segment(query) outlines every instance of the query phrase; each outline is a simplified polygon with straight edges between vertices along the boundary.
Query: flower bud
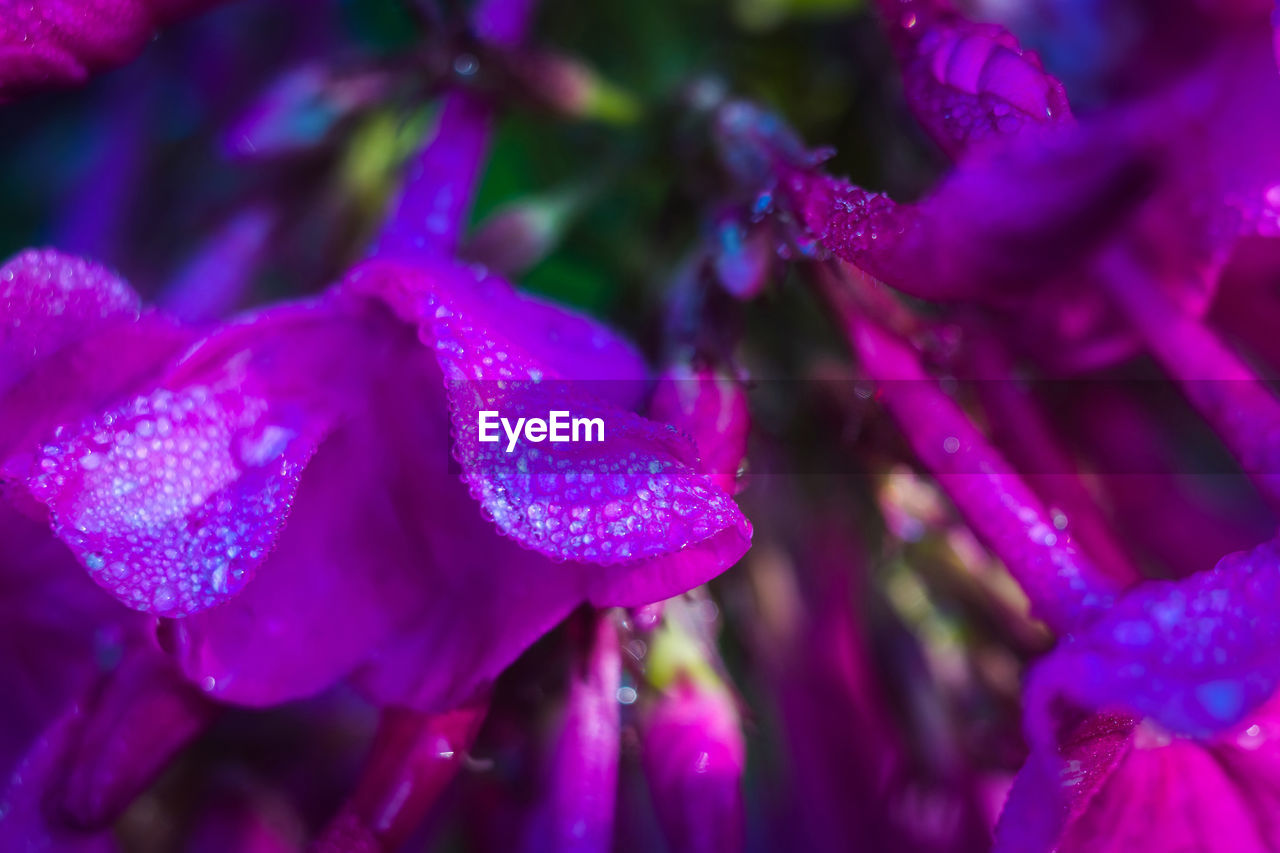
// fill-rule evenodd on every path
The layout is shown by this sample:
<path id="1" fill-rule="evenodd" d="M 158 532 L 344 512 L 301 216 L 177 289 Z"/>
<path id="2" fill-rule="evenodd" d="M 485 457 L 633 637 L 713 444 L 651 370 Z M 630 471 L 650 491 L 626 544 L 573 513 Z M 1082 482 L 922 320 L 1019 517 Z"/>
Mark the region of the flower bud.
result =
<path id="1" fill-rule="evenodd" d="M 702 853 L 741 850 L 743 842 L 743 810 L 741 780 L 745 762 L 745 744 L 738 716 L 729 692 L 685 678 L 654 703 L 645 725 L 644 766 L 658 818 L 674 850 Z"/>
<path id="2" fill-rule="evenodd" d="M 547 52 L 524 52 L 511 57 L 511 71 L 535 99 L 545 107 L 569 117 L 593 120 L 611 124 L 630 124 L 638 118 L 641 107 L 631 94 L 600 76 L 595 70 L 578 60 L 565 56 Z"/>

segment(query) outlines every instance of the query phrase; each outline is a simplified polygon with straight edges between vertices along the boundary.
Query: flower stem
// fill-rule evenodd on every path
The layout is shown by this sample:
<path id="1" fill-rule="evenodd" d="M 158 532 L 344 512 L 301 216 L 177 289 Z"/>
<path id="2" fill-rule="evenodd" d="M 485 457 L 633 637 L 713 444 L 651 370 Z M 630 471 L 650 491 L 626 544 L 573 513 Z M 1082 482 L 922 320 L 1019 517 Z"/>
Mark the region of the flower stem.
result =
<path id="1" fill-rule="evenodd" d="M 1233 351 L 1202 321 L 1181 311 L 1167 294 L 1161 283 L 1130 254 L 1120 248 L 1107 252 L 1099 263 L 1100 278 L 1120 310 L 1126 315 L 1156 359 L 1178 381 L 1189 400 L 1221 437 L 1233 456 L 1274 508 L 1280 511 L 1280 401 L 1267 389 L 1252 367 Z"/>
<path id="2" fill-rule="evenodd" d="M 487 702 L 438 714 L 426 714 L 403 709 L 384 709 L 370 755 L 354 792 L 312 848 L 315 853 L 336 853 L 353 850 L 399 850 L 421 824 L 455 776 L 488 711 Z"/>
<path id="3" fill-rule="evenodd" d="M 466 224 L 489 146 L 494 112 L 492 105 L 469 91 L 453 91 L 445 97 L 434 135 L 414 159 L 395 209 L 382 230 L 371 253 L 376 256 L 405 258 L 448 257 L 455 253 Z M 523 39 L 533 13 L 533 0 L 482 0 L 474 15 L 474 29 L 479 37 L 498 46 L 512 46 Z"/>
<path id="4" fill-rule="evenodd" d="M 1058 531 L 1041 501 L 962 411 L 926 373 L 911 346 L 862 315 L 849 293 L 849 284 L 826 266 L 820 278 L 822 289 L 836 311 L 847 339 L 869 376 L 879 383 L 879 394 L 923 462 L 982 539 L 1004 563 L 1029 598 L 1033 613 L 1058 633 L 1069 632 L 1109 606 L 1122 584 L 1104 574 L 1076 549 L 1066 531 Z"/>

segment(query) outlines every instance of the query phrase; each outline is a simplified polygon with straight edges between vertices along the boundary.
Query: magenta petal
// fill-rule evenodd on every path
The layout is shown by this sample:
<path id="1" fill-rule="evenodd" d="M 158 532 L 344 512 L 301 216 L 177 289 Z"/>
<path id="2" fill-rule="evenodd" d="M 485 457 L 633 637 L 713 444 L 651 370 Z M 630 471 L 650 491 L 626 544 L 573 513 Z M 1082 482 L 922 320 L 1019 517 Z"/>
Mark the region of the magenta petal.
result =
<path id="1" fill-rule="evenodd" d="M 412 618 L 421 614 L 430 594 L 431 547 L 423 541 L 422 527 L 430 524 L 429 502 L 415 503 L 404 496 L 410 480 L 417 480 L 423 490 L 451 479 L 441 470 L 434 477 L 409 463 L 399 477 L 369 456 L 366 448 L 380 439 L 368 421 L 336 430 L 320 448 L 302 480 L 291 517 L 274 550 L 242 593 L 221 605 L 166 624 L 162 637 L 189 678 L 219 700 L 260 707 L 311 695 L 342 679 Z M 433 665 L 449 670 L 451 662 L 432 661 Z M 438 448 L 443 470 L 444 448 Z"/>
<path id="2" fill-rule="evenodd" d="M 7 772 L 47 723 L 85 690 L 96 676 L 119 655 L 122 642 L 143 629 L 143 618 L 121 607 L 108 594 L 94 586 L 61 543 L 50 532 L 46 524 L 26 517 L 0 502 L 0 665 L 0 682 L 5 685 L 5 701 L 0 704 L 0 773 Z"/>
<path id="3" fill-rule="evenodd" d="M 397 322 L 382 306 L 353 297 L 343 304 L 344 317 L 314 327 L 314 339 L 294 336 L 289 352 L 328 346 L 345 362 L 359 362 L 365 379 L 331 381 L 334 386 L 350 385 L 358 403 L 324 440 L 303 475 L 288 524 L 251 584 L 229 602 L 164 625 L 164 640 L 189 678 L 219 700 L 259 706 L 315 694 L 354 672 L 359 685 L 378 703 L 442 712 L 482 692 L 526 647 L 586 598 L 586 566 L 552 562 L 502 536 L 478 512 L 449 457 L 449 422 L 442 378 L 434 355 L 419 343 L 413 329 Z M 342 372 L 333 364 L 317 374 L 333 379 Z"/>
<path id="4" fill-rule="evenodd" d="M 32 472 L 36 456 L 56 426 L 76 424 L 153 387 L 166 364 L 191 342 L 191 334 L 158 314 L 145 314 L 136 323 L 112 326 L 81 341 L 70 344 L 38 362 L 10 388 L 0 392 L 0 480 L 24 481 Z"/>
<path id="5" fill-rule="evenodd" d="M 396 708 L 384 709 L 364 768 L 352 794 L 310 849 L 316 853 L 374 853 L 402 849 L 461 769 L 488 711 L 487 700 L 437 714 L 415 713 Z"/>
<path id="6" fill-rule="evenodd" d="M 576 851 L 587 853 L 612 849 L 615 803 L 617 796 L 621 722 L 620 705 L 616 697 L 621 683 L 621 650 L 616 627 L 606 614 L 592 614 L 576 626 L 583 628 L 579 641 L 582 647 L 575 657 L 561 731 L 547 769 L 541 800 L 532 818 L 523 849 L 527 851 Z"/>
<path id="7" fill-rule="evenodd" d="M 884 403 L 907 434 L 912 446 L 978 534 L 1003 561 L 1030 599 L 1033 613 L 1057 631 L 1066 632 L 1110 608 L 1119 585 L 1078 550 L 1068 531 L 1058 531 L 1042 502 L 959 407 L 925 372 L 911 346 L 847 310 L 845 318 L 852 343 L 869 376 L 879 382 Z"/>
<path id="8" fill-rule="evenodd" d="M 1237 723 L 1274 693 L 1280 680 L 1280 629 L 1268 617 L 1280 592 L 1280 541 L 1274 540 L 1249 551 L 1228 555 L 1212 569 L 1179 581 L 1145 583 L 1131 590 L 1085 629 L 1068 640 L 1036 668 L 1030 680 L 1028 701 L 1033 740 L 1052 743 L 1048 709 L 1053 698 L 1060 695 L 1091 709 L 1121 708 L 1152 719 L 1173 732 L 1204 738 Z"/>
<path id="9" fill-rule="evenodd" d="M 126 284 L 98 265 L 51 250 L 29 250 L 13 258 L 0 269 L 0 412 L 0 480 L 22 480 L 29 474 L 33 455 L 55 425 L 82 420 L 142 388 L 189 339 L 186 333 L 161 316 L 141 313 L 139 297 Z"/>
<path id="10" fill-rule="evenodd" d="M 1280 733 L 1280 708 L 1271 701 L 1232 729 L 1206 742 L 1174 737 L 1149 722 L 1136 725 L 1128 718 L 1098 716 L 1077 725 L 1065 739 L 1052 765 L 1034 756 L 1018 775 L 997 829 L 997 853 L 1028 853 L 1055 850 L 1065 853 L 1117 853 L 1137 849 L 1167 850 L 1193 848 L 1214 853 L 1262 853 L 1276 849 L 1280 836 L 1280 775 L 1276 771 Z"/>
<path id="11" fill-rule="evenodd" d="M 262 706 L 310 695 L 341 679 L 427 605 L 431 562 L 443 549 L 432 537 L 435 500 L 447 505 L 444 486 L 453 485 L 457 501 L 466 497 L 447 467 L 448 424 L 437 367 L 412 334 L 379 306 L 341 304 L 333 312 L 320 305 L 291 307 L 228 330 L 207 344 L 208 359 L 194 352 L 178 370 L 183 375 L 204 375 L 221 364 L 245 364 L 233 354 L 249 350 L 262 361 L 261 370 L 248 373 L 282 409 L 306 412 L 316 426 L 334 424 L 303 473 L 288 521 L 251 583 L 225 603 L 164 625 L 163 637 L 189 678 L 220 700 Z M 468 533 L 486 530 L 478 518 Z"/>
<path id="12" fill-rule="evenodd" d="M 211 0 L 55 0 L 37 3 L 21 0 L 0 0 L 0 102 L 33 90 L 81 83 L 93 72 L 125 63 L 140 51 L 158 26 L 211 5 Z"/>
<path id="13" fill-rule="evenodd" d="M 436 320 L 440 305 L 427 303 L 434 299 L 466 313 L 461 319 L 479 326 L 497 344 L 511 348 L 509 355 L 521 355 L 544 375 L 584 383 L 595 395 L 620 406 L 633 408 L 644 395 L 648 379 L 648 367 L 634 347 L 598 321 L 517 290 L 501 278 L 489 274 L 482 268 L 418 260 L 414 265 L 373 261 L 355 269 L 344 283 L 345 289 L 381 298 L 406 322 L 423 325 L 424 336 L 430 342 Z M 497 379 L 501 361 L 491 365 L 486 379 Z M 482 365 L 468 365 L 467 377 Z"/>
<path id="14" fill-rule="evenodd" d="M 36 853 L 113 853 L 119 849 L 109 831 L 100 830 L 83 831 L 51 821 L 45 811 L 44 796 L 49 779 L 56 773 L 74 721 L 64 718 L 44 733 L 32 747 L 9 777 L 5 789 L 0 794 L 0 849 Z"/>
<path id="15" fill-rule="evenodd" d="M 667 597 L 706 580 L 740 557 L 749 544 L 750 526 L 732 500 L 698 470 L 696 448 L 671 427 L 646 420 L 592 393 L 615 382 L 579 382 L 585 379 L 607 380 L 612 340 L 567 323 L 574 335 L 532 337 L 517 327 L 529 303 L 504 284 L 491 278 L 479 287 L 453 269 L 433 270 L 373 262 L 354 272 L 348 286 L 384 295 L 402 313 L 422 319 L 421 336 L 433 346 L 445 376 L 454 433 L 454 452 L 473 496 L 502 532 L 545 556 L 611 566 L 658 558 L 650 591 L 642 592 L 634 575 L 621 580 L 604 574 L 593 599 L 600 603 L 635 604 Z M 603 423 L 604 440 L 552 443 L 481 441 L 480 412 L 497 412 L 514 422 L 521 417 L 547 417 L 556 410 Z M 598 361 L 581 361 L 591 350 L 607 356 Z M 535 318 L 552 316 L 545 304 L 532 312 Z M 532 328 L 545 330 L 536 318 Z"/>
<path id="16" fill-rule="evenodd" d="M 375 651 L 353 680 L 371 700 L 382 706 L 403 706 L 426 712 L 441 712 L 465 703 L 484 693 L 507 667 L 537 639 L 563 620 L 585 597 L 587 568 L 575 563 L 551 561 L 500 535 L 476 512 L 457 477 L 435 480 L 440 501 L 434 519 L 449 532 L 449 540 L 441 535 L 434 550 L 438 565 L 420 567 L 425 576 L 425 608 L 402 632 Z"/>
<path id="17" fill-rule="evenodd" d="M 311 695 L 350 675 L 375 702 L 434 712 L 447 710 L 475 696 L 536 639 L 585 598 L 585 566 L 552 562 L 498 534 L 477 510 L 449 457 L 449 420 L 441 375 L 433 354 L 380 306 L 353 299 L 344 326 L 317 327 L 315 343 L 341 341 L 337 354 L 364 353 L 367 378 L 354 411 L 324 440 L 302 477 L 289 522 L 251 584 L 229 602 L 164 625 L 163 637 L 189 679 L 222 701 L 261 706 Z M 293 349 L 310 346 L 295 338 Z"/>
<path id="18" fill-rule="evenodd" d="M 710 369 L 678 365 L 667 370 L 658 381 L 649 413 L 657 420 L 669 423 L 689 435 L 697 446 L 702 470 L 706 471 L 720 488 L 731 495 L 737 491 L 739 471 L 745 459 L 750 422 L 746 393 L 741 383 L 732 377 Z"/>
<path id="19" fill-rule="evenodd" d="M 54 251 L 32 249 L 16 255 L 0 268 L 0 389 L 9 386 L 38 360 L 48 356 L 64 346 L 87 337 L 115 323 L 130 322 L 138 318 L 141 308 L 140 298 L 129 286 L 104 268 L 81 259 Z"/>
<path id="20" fill-rule="evenodd" d="M 1062 275 L 1114 234 L 1114 229 L 1132 215 L 1149 190 L 1154 169 L 1150 147 L 1128 138 L 1131 130 L 1118 124 L 1081 131 L 1029 134 L 965 160 L 927 198 L 906 206 L 838 179 L 795 173 L 784 184 L 808 229 L 827 249 L 892 286 L 926 299 L 977 299 L 985 301 L 1033 292 L 1044 280 Z"/>
<path id="21" fill-rule="evenodd" d="M 63 757 L 45 802 L 66 822 L 87 828 L 109 826 L 156 777 L 175 754 L 210 723 L 218 710 L 174 670 L 172 663 L 151 645 L 138 644 L 126 651 L 124 661 L 96 685 L 64 717 L 71 720 Z"/>
<path id="22" fill-rule="evenodd" d="M 1053 850 L 1064 827 L 1083 814 L 1111 774 L 1123 760 L 1133 737 L 1136 722 L 1128 716 L 1096 715 L 1075 726 L 1063 740 L 1053 757 L 1033 753 L 1015 779 L 996 829 L 995 850 L 999 853 L 1028 853 Z"/>
<path id="23" fill-rule="evenodd" d="M 288 513 L 302 468 L 343 408 L 355 405 L 351 395 L 361 360 L 349 358 L 354 331 L 324 304 L 281 307 L 228 327 L 203 341 L 171 371 L 160 387 L 72 429 L 63 429 L 45 448 L 29 489 L 52 510 L 56 532 L 70 545 L 95 579 L 131 607 L 163 615 L 193 613 L 230 598 L 243 587 L 270 549 Z"/>
<path id="24" fill-rule="evenodd" d="M 28 484 L 33 495 L 50 507 L 55 531 L 70 546 L 95 580 L 133 608 L 163 615 L 196 612 L 232 596 L 242 588 L 270 546 L 289 509 L 301 470 L 317 441 L 305 426 L 273 412 L 267 400 L 203 386 L 192 386 L 173 391 L 161 389 L 107 413 L 76 431 L 66 431 L 44 448 L 38 472 Z"/>

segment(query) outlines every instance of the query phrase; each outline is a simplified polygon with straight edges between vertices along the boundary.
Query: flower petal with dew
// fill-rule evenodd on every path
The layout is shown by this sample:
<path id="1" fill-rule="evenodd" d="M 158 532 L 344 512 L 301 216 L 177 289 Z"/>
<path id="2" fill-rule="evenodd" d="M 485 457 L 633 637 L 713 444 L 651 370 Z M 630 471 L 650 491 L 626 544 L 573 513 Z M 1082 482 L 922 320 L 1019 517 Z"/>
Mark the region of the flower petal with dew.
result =
<path id="1" fill-rule="evenodd" d="M 1051 705 L 1058 697 L 1091 709 L 1121 708 L 1151 719 L 1172 733 L 1205 738 L 1235 724 L 1269 698 L 1280 684 L 1280 627 L 1266 618 L 1280 590 L 1280 540 L 1273 540 L 1248 551 L 1227 555 L 1211 570 L 1177 581 L 1150 581 L 1132 589 L 1094 621 L 1071 636 L 1035 669 L 1028 684 L 1029 724 L 1034 743 L 1053 743 Z"/>
<path id="2" fill-rule="evenodd" d="M 749 543 L 750 526 L 734 503 L 698 468 L 696 448 L 672 428 L 643 418 L 621 406 L 635 395 L 635 365 L 618 343 L 593 323 L 522 297 L 503 281 L 454 266 L 407 265 L 374 261 L 352 272 L 347 287 L 384 295 L 400 314 L 420 322 L 420 336 L 433 348 L 445 376 L 455 440 L 454 452 L 473 496 L 502 532 L 547 557 L 611 566 L 650 561 L 646 585 L 602 575 L 591 597 L 599 604 L 643 604 L 675 594 L 713 577 L 742 555 Z M 480 442 L 478 419 L 481 411 L 496 411 L 508 418 L 545 417 L 554 410 L 604 422 L 604 440 L 572 442 L 544 449 L 523 444 L 507 453 L 503 442 Z M 533 332 L 520 326 L 527 315 Z"/>
<path id="3" fill-rule="evenodd" d="M 140 298 L 124 283 L 100 266 L 50 250 L 28 250 L 10 259 L 0 270 L 0 413 L 0 480 L 20 481 L 30 473 L 40 445 L 57 425 L 80 420 L 151 384 L 163 363 L 185 347 L 192 336 L 163 317 L 142 309 Z"/>
<path id="4" fill-rule="evenodd" d="M 267 330 L 312 319 L 307 307 L 284 308 L 222 331 L 200 343 L 162 379 L 159 386 L 74 427 L 60 429 L 43 449 L 38 472 L 28 481 L 32 494 L 50 508 L 56 532 L 75 552 L 95 580 L 132 607 L 161 615 L 192 614 L 238 593 L 270 549 L 290 508 L 302 469 L 336 416 L 322 393 L 298 392 L 297 375 L 316 366 L 317 351 L 285 349 Z"/>

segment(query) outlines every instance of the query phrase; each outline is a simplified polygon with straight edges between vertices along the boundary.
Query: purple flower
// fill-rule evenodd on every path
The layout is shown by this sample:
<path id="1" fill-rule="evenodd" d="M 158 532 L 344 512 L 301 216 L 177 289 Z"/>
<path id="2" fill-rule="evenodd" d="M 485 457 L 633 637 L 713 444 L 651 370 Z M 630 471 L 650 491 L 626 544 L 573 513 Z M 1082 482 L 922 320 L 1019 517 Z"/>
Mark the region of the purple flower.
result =
<path id="1" fill-rule="evenodd" d="M 1107 257 L 1121 254 L 1133 260 L 1181 310 L 1197 315 L 1206 310 L 1229 252 L 1242 236 L 1274 233 L 1280 169 L 1271 141 L 1280 130 L 1273 120 L 1280 100 L 1280 82 L 1256 14 L 1213 33 L 1214 40 L 1188 74 L 1163 80 L 1154 93 L 1118 103 L 1076 122 L 1067 109 L 1061 86 L 1001 28 L 964 21 L 941 2 L 886 2 L 882 5 L 905 78 L 906 95 L 918 119 L 957 165 L 926 198 L 907 205 L 804 169 L 786 168 L 779 188 L 824 246 L 899 289 L 929 299 L 982 301 L 1009 318 L 1015 336 L 1044 363 L 1077 371 L 1130 354 L 1138 341 L 1109 303 Z"/>
<path id="2" fill-rule="evenodd" d="M 228 181 L 152 186 L 150 109 L 161 100 L 130 76 L 94 122 L 111 138 L 84 162 L 114 170 L 74 199 L 51 233 L 78 235 L 130 268 L 147 300 L 105 266 L 52 249 L 24 251 L 0 267 L 0 676 L 11 686 L 0 719 L 0 848 L 109 850 L 136 832 L 195 849 L 394 851 L 445 834 L 493 848 L 739 850 L 746 846 L 946 850 L 1271 849 L 1280 837 L 1278 760 L 1280 404 L 1270 385 L 1280 207 L 1278 11 L 1265 1 L 1031 5 L 1005 26 L 971 20 L 946 0 L 875 0 L 904 101 L 935 149 L 878 159 L 808 147 L 786 120 L 703 78 L 642 102 L 553 47 L 529 43 L 529 0 L 481 0 L 472 10 L 410 3 L 419 38 L 401 47 L 362 32 L 348 57 L 314 55 L 346 43 L 324 25 L 256 99 L 230 75 L 220 36 L 189 52 L 198 77 L 199 134 L 221 144 Z M 210 3 L 12 5 L 0 31 L 0 98 L 81 81 L 134 55 L 156 29 Z M 619 298 L 660 369 L 604 323 L 523 290 L 609 294 L 574 277 L 576 239 L 615 231 L 612 274 L 667 283 Z M 303 763 L 245 773 L 243 729 L 284 730 L 306 720 L 339 738 L 322 750 L 335 778 L 301 780 Z M 136 214 L 181 203 L 183 216 L 153 232 L 161 245 L 198 216 L 216 224 L 174 263 L 118 247 Z M 539 167 L 543 133 L 596 163 L 511 199 L 510 150 Z M 1071 26 L 1112 22 L 1093 56 L 1058 63 L 1063 44 L 1033 21 L 1069 12 Z M 502 159 L 484 185 L 482 226 L 466 233 L 490 149 Z M 884 195 L 828 173 L 830 160 L 895 189 Z M 288 278 L 291 297 L 226 318 Z M 551 108 L 496 130 L 508 103 Z M 932 157 L 941 173 L 922 183 L 899 168 Z M 756 535 L 736 495 L 749 502 L 763 544 L 729 577 Z M 829 112 L 796 112 L 797 127 L 834 127 Z M 566 116 L 614 124 L 560 134 Z M 664 226 L 642 234 L 631 217 L 658 212 Z M 820 302 L 817 313 L 795 302 L 798 283 Z M 614 205 L 640 179 L 643 204 Z M 789 74 L 756 84 L 787 96 Z"/>
<path id="3" fill-rule="evenodd" d="M 487 638 L 503 661 L 471 670 L 472 688 L 497 672 L 516 652 L 585 597 L 602 604 L 652 602 L 694 585 L 727 566 L 745 550 L 749 528 L 732 503 L 698 473 L 696 455 L 676 434 L 577 389 L 571 364 L 588 363 L 620 393 L 634 395 L 642 366 L 629 350 L 595 323 L 517 295 L 505 283 L 446 266 L 435 273 L 380 263 L 356 272 L 342 288 L 317 300 L 269 309 L 211 332 L 170 363 L 150 367 L 157 378 L 76 423 L 52 429 L 35 462 L 18 456 L 8 470 L 29 469 L 30 493 L 50 509 L 55 530 L 98 582 L 131 607 L 164 616 L 189 616 L 165 626 L 166 637 L 190 678 L 223 699 L 259 704 L 307 694 L 344 675 L 410 622 L 437 630 L 445 623 L 422 617 L 444 589 L 458 588 L 446 607 L 457 613 L 474 563 L 513 573 L 509 584 L 490 576 L 475 591 L 485 601 L 511 594 L 507 605 L 482 605 L 465 617 L 511 624 L 505 608 L 515 606 L 535 623 L 532 632 L 508 647 L 500 630 Z M 490 455 L 472 436 L 477 408 L 507 404 L 509 396 L 489 397 L 511 370 L 527 381 L 545 376 L 554 393 L 533 395 L 546 406 L 573 406 L 608 419 L 618 438 L 572 456 L 572 471 L 590 471 L 587 482 L 558 478 L 549 454 Z M 71 291 L 60 321 L 104 325 L 122 343 L 138 308 L 123 286 L 92 268 L 48 254 L 22 256 L 4 271 L 25 293 L 42 284 Z M 448 471 L 446 405 L 453 407 L 457 453 L 470 489 L 504 532 L 521 544 L 570 563 L 548 563 L 491 535 Z M 380 303 L 361 294 L 377 290 L 403 314 L 435 321 L 421 332 L 435 348 L 440 365 Z M 39 334 L 42 347 L 57 340 L 37 326 L 39 307 L 28 304 L 12 316 L 19 335 Z M 55 398 L 23 425 L 66 419 L 68 402 Z M 335 623 L 345 626 L 340 637 L 329 633 L 327 654 L 314 654 L 316 644 Z M 444 388 L 439 370 L 478 379 Z M 515 315 L 525 318 L 519 329 L 499 325 Z M 68 361 L 79 351 L 52 354 Z"/>

